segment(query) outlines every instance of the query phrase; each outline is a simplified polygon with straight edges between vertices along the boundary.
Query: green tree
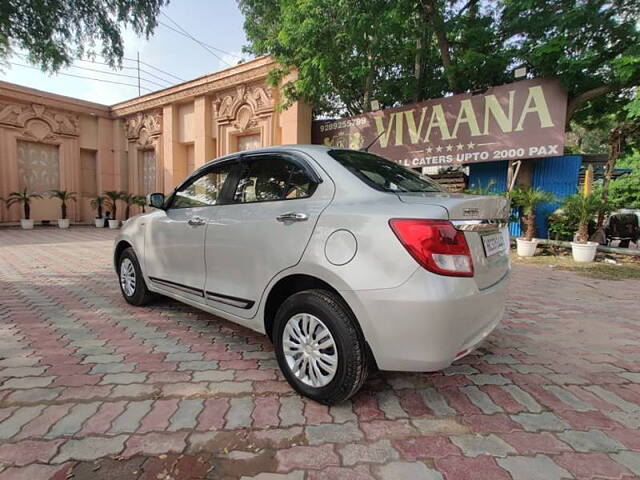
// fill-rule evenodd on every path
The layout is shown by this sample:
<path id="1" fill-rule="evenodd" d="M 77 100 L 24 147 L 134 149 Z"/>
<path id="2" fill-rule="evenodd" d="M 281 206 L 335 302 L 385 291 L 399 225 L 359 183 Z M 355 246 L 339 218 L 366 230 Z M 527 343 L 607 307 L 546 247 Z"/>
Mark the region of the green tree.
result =
<path id="1" fill-rule="evenodd" d="M 30 62 L 40 66 L 43 70 L 54 71 L 71 63 L 74 58 L 86 56 L 90 57 L 98 53 L 112 66 L 120 65 L 124 51 L 122 35 L 122 28 L 132 28 L 134 32 L 147 38 L 152 34 L 156 26 L 161 7 L 168 4 L 167 0 L 11 0 L 0 2 L 0 60 L 4 60 L 11 55 L 12 50 L 17 48 L 26 51 Z"/>
<path id="2" fill-rule="evenodd" d="M 617 111 L 629 98 L 631 88 L 640 83 L 640 37 L 637 23 L 640 7 L 638 0 L 513 0 L 452 2 L 441 0 L 373 0 L 366 2 L 355 0 L 237 0 L 245 16 L 245 29 L 249 42 L 247 49 L 253 54 L 272 54 L 281 66 L 272 72 L 272 82 L 282 81 L 289 68 L 294 67 L 298 70 L 298 79 L 284 82 L 286 100 L 302 98 L 310 102 L 318 114 L 354 114 L 369 110 L 368 99 L 376 98 L 385 106 L 442 96 L 448 93 L 475 91 L 512 80 L 511 68 L 518 65 L 525 65 L 532 76 L 557 77 L 569 93 L 567 122 L 572 119 L 602 118 L 604 114 Z"/>
<path id="3" fill-rule="evenodd" d="M 25 187 L 24 190 L 20 192 L 11 192 L 6 200 L 6 205 L 9 209 L 12 205 L 21 203 L 23 205 L 24 213 L 24 219 L 28 220 L 30 219 L 31 205 L 31 199 L 41 199 L 43 195 L 36 193 L 28 193 Z"/>

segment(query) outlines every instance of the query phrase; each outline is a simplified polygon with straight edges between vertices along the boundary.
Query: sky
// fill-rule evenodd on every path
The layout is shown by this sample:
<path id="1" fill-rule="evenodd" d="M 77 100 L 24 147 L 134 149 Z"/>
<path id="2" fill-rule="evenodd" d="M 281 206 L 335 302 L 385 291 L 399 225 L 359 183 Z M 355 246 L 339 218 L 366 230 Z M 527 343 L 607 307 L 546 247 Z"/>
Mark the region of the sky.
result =
<path id="1" fill-rule="evenodd" d="M 168 80 L 173 84 L 181 82 L 166 73 L 188 80 L 226 68 L 237 63 L 240 55 L 247 60 L 251 57 L 241 53 L 246 41 L 243 29 L 243 17 L 237 6 L 236 0 L 203 1 L 199 0 L 173 0 L 163 11 L 167 16 L 161 15 L 158 21 L 177 29 L 168 16 L 198 40 L 228 53 L 213 50 L 218 58 L 194 41 L 162 25 L 158 26 L 150 39 L 139 38 L 131 31 L 124 31 L 125 58 L 135 59 L 139 52 L 140 60 L 148 65 L 141 64 L 140 69 L 148 71 L 141 73 L 142 85 L 150 90 L 142 90 L 142 94 L 170 86 L 156 77 Z M 111 70 L 106 65 L 78 61 L 73 64 L 85 69 L 74 67 L 63 69 L 61 73 L 97 78 L 134 85 L 119 85 L 61 75 L 51 75 L 43 73 L 36 69 L 13 65 L 0 69 L 0 80 L 59 94 L 103 104 L 109 105 L 138 96 L 137 79 L 105 74 L 84 69 L 101 70 L 137 77 L 136 61 L 124 60 L 122 65 L 126 67 L 120 71 Z M 19 56 L 13 56 L 8 62 L 27 65 L 26 61 Z M 167 73 L 152 68 L 149 64 Z M 100 63 L 100 57 L 94 60 Z"/>

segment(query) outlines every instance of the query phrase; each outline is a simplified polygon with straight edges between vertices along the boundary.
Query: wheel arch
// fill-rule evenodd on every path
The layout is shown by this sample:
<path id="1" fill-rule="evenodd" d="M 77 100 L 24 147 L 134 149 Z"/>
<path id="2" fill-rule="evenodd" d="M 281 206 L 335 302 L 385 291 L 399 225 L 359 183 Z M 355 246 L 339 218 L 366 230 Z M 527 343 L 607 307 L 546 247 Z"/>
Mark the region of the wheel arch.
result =
<path id="1" fill-rule="evenodd" d="M 118 270 L 118 265 L 120 257 L 124 251 L 128 248 L 133 248 L 132 244 L 125 240 L 120 240 L 116 245 L 116 246 L 114 250 L 114 255 L 113 260 L 115 269 Z"/>
<path id="2" fill-rule="evenodd" d="M 263 318 L 265 333 L 273 342 L 273 327 L 277 311 L 281 304 L 289 297 L 294 294 L 305 290 L 314 289 L 320 289 L 328 291 L 337 296 L 344 306 L 348 310 L 355 320 L 355 325 L 365 344 L 369 358 L 374 367 L 376 364 L 375 359 L 359 321 L 355 313 L 346 300 L 337 289 L 327 282 L 315 276 L 307 274 L 295 273 L 286 276 L 278 280 L 269 291 L 265 303 Z"/>

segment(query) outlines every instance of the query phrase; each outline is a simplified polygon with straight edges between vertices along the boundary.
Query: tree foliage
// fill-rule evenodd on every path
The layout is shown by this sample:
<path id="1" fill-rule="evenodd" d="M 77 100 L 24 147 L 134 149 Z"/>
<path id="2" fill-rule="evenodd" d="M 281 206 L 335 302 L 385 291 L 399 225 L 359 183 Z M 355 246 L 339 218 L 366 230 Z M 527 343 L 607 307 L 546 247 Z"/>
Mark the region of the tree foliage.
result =
<path id="1" fill-rule="evenodd" d="M 272 81 L 281 81 L 290 67 L 298 69 L 298 79 L 284 82 L 286 99 L 302 98 L 310 102 L 318 114 L 354 114 L 369 110 L 369 100 L 375 98 L 385 107 L 467 91 L 476 91 L 513 80 L 512 68 L 525 65 L 532 76 L 558 77 L 570 95 L 568 117 L 596 119 L 606 113 L 619 110 L 618 103 L 628 101 L 629 88 L 640 83 L 640 36 L 637 23 L 640 5 L 636 0 L 501 0 L 495 2 L 435 0 L 237 0 L 245 16 L 245 30 L 250 43 L 247 48 L 253 54 L 272 54 L 284 68 L 273 71 Z"/>
<path id="2" fill-rule="evenodd" d="M 43 70 L 54 71 L 71 63 L 74 58 L 92 56 L 98 53 L 112 66 L 119 65 L 124 54 L 122 28 L 131 27 L 135 33 L 149 37 L 157 25 L 157 20 L 161 7 L 168 4 L 167 0 L 11 0 L 0 2 L 0 60 L 6 59 L 15 48 L 26 51 L 30 62 L 40 66 Z"/>

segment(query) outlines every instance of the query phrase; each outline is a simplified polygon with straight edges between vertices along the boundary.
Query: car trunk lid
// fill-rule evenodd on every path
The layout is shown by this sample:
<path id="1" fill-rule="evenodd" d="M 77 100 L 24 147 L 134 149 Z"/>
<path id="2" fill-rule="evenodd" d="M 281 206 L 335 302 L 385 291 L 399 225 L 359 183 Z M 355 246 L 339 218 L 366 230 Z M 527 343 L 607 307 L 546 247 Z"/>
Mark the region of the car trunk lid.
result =
<path id="1" fill-rule="evenodd" d="M 491 196 L 480 196 L 442 192 L 398 193 L 401 202 L 415 204 L 438 205 L 446 209 L 449 215 L 449 219 L 457 229 L 463 231 L 471 252 L 474 269 L 474 277 L 479 289 L 486 289 L 499 282 L 509 272 L 509 235 L 508 231 L 509 201 L 504 197 L 495 195 Z"/>

